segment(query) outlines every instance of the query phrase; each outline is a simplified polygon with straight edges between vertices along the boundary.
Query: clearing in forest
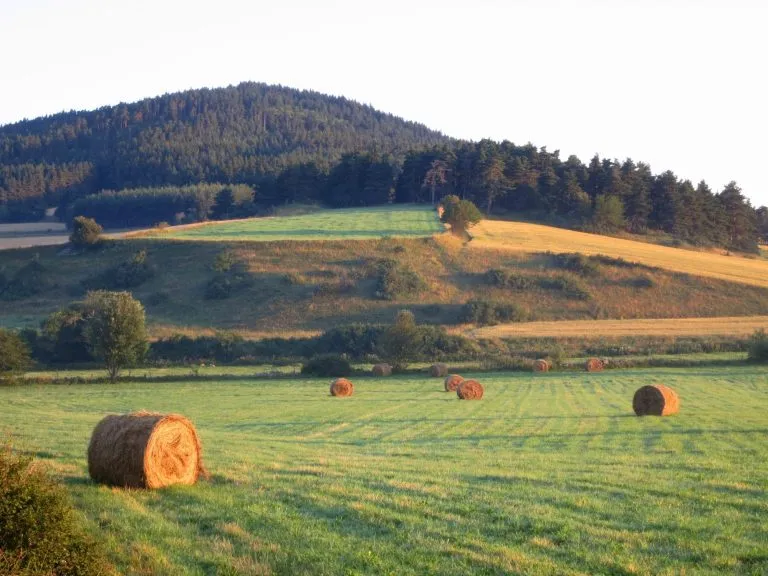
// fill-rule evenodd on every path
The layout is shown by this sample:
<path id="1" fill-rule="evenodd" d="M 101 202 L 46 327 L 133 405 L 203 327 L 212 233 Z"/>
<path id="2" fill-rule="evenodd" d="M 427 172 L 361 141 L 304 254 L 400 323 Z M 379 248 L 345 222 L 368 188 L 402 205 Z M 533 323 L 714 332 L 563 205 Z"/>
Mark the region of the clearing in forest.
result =
<path id="1" fill-rule="evenodd" d="M 422 237 L 434 235 L 445 230 L 432 206 L 399 205 L 379 207 L 321 210 L 307 214 L 291 216 L 266 217 L 203 223 L 145 231 L 125 237 L 154 237 L 177 240 L 212 241 L 256 241 L 369 239 L 385 237 Z"/>

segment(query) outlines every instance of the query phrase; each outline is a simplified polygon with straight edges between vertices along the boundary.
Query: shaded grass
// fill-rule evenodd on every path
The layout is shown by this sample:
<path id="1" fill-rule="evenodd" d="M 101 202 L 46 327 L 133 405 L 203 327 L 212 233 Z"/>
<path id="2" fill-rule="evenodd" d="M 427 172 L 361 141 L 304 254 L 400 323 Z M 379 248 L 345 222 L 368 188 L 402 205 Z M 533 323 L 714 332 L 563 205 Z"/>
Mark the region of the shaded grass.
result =
<path id="1" fill-rule="evenodd" d="M 328 397 L 326 380 L 287 380 L 274 385 L 246 380 L 216 384 L 140 384 L 0 389 L 3 406 L 2 427 L 13 429 L 16 441 L 50 464 L 65 482 L 93 527 L 99 527 L 122 573 L 253 574 L 593 574 L 762 573 L 768 569 L 768 502 L 764 496 L 768 486 L 768 373 L 755 367 L 730 369 L 644 370 L 595 374 L 482 375 L 486 395 L 482 402 L 464 403 L 443 392 L 438 378 L 357 379 L 354 397 L 342 400 Z M 143 408 L 184 413 L 198 426 L 212 482 L 154 492 L 116 490 L 92 485 L 86 478 L 84 455 L 90 431 L 103 414 Z M 676 388 L 683 402 L 679 416 L 637 419 L 631 414 L 631 397 L 636 387 L 658 381 Z"/>

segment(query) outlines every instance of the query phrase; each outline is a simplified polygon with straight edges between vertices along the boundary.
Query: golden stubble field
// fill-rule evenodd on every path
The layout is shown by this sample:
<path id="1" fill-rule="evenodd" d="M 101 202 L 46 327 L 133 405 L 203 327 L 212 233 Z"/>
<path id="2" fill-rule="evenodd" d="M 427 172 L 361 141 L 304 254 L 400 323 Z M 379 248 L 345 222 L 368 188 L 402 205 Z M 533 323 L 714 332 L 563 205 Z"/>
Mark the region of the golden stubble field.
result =
<path id="1" fill-rule="evenodd" d="M 481 249 L 496 249 L 520 252 L 543 252 L 548 251 L 560 253 L 576 252 L 592 255 L 600 254 L 678 272 L 764 287 L 768 287 L 768 260 L 757 256 L 752 258 L 701 251 L 694 251 L 587 233 L 528 223 L 487 220 L 482 222 L 472 229 L 474 239 L 469 243 L 470 247 Z"/>
<path id="2" fill-rule="evenodd" d="M 465 335 L 476 338 L 558 337 L 605 338 L 631 336 L 660 336 L 671 337 L 710 336 L 714 335 L 727 336 L 747 336 L 759 329 L 768 329 L 768 316 L 744 316 L 740 317 L 681 318 L 647 319 L 625 319 L 527 322 L 485 327 L 469 330 Z"/>

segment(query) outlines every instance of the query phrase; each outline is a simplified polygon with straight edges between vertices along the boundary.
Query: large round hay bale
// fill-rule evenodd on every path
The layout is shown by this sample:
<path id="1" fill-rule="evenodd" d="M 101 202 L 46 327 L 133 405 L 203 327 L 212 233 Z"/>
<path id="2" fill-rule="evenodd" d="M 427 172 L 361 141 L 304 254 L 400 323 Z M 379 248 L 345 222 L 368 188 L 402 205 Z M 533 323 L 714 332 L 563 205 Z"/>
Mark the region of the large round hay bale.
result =
<path id="1" fill-rule="evenodd" d="M 345 378 L 339 378 L 334 380 L 331 384 L 330 389 L 330 393 L 332 396 L 343 397 L 351 396 L 353 393 L 353 389 L 354 387 L 351 381 L 350 381 Z"/>
<path id="2" fill-rule="evenodd" d="M 87 453 L 89 474 L 94 481 L 120 487 L 143 488 L 155 489 L 175 484 L 192 485 L 204 471 L 201 456 L 201 445 L 195 428 L 191 422 L 183 416 L 175 414 L 168 415 L 146 412 L 136 412 L 127 414 L 107 416 L 98 423 L 92 434 Z"/>
<path id="3" fill-rule="evenodd" d="M 456 391 L 459 386 L 465 379 L 461 376 L 456 374 L 451 374 L 446 377 L 444 381 L 444 387 L 446 392 L 452 392 Z"/>
<path id="4" fill-rule="evenodd" d="M 550 364 L 547 360 L 543 359 L 536 359 L 533 365 L 533 372 L 548 372 L 550 369 Z"/>
<path id="5" fill-rule="evenodd" d="M 589 358 L 585 364 L 585 368 L 587 372 L 598 372 L 604 370 L 604 365 L 603 361 L 597 358 Z"/>
<path id="6" fill-rule="evenodd" d="M 434 363 L 430 368 L 430 373 L 432 377 L 443 377 L 447 376 L 448 372 L 448 366 L 444 363 Z"/>
<path id="7" fill-rule="evenodd" d="M 384 363 L 380 363 L 373 366 L 372 371 L 372 375 L 381 377 L 385 376 L 390 376 L 392 373 L 392 366 L 388 364 Z"/>
<path id="8" fill-rule="evenodd" d="M 679 399 L 675 391 L 664 385 L 658 384 L 656 385 L 647 385 L 640 388 L 635 392 L 633 399 L 633 409 L 637 416 L 651 415 L 665 416 L 677 413 L 679 410 Z"/>
<path id="9" fill-rule="evenodd" d="M 484 390 L 482 386 L 478 381 L 469 379 L 471 380 L 465 380 L 457 387 L 457 395 L 459 399 L 466 400 L 470 400 L 481 399 L 483 396 Z"/>

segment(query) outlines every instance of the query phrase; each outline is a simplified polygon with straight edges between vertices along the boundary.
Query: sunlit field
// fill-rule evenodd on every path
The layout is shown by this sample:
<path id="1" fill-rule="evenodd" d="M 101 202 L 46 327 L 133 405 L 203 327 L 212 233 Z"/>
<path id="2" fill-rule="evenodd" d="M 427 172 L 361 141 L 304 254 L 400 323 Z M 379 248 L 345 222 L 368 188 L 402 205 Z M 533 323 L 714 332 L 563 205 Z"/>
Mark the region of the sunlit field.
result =
<path id="1" fill-rule="evenodd" d="M 764 367 L 636 370 L 600 373 L 480 374 L 487 391 L 482 401 L 460 401 L 442 390 L 441 380 L 418 377 L 359 378 L 352 398 L 330 398 L 326 380 L 240 381 L 26 386 L 0 388 L 0 428 L 12 434 L 16 446 L 32 451 L 65 482 L 92 529 L 104 538 L 121 574 L 456 574 L 764 574 L 768 569 L 768 372 Z M 105 414 L 141 409 L 182 413 L 194 421 L 202 438 L 205 462 L 213 477 L 194 486 L 150 492 L 96 487 L 87 477 L 85 454 L 91 430 Z M 631 409 L 632 394 L 641 384 L 665 382 L 679 393 L 683 407 L 677 416 L 636 418 Z"/>
<path id="2" fill-rule="evenodd" d="M 749 258 L 734 255 L 729 256 L 708 252 L 700 252 L 568 230 L 530 223 L 487 220 L 472 229 L 474 239 L 469 246 L 480 248 L 492 248 L 523 252 L 578 252 L 589 255 L 600 254 L 674 271 L 760 286 L 768 286 L 768 261 L 759 257 Z"/>
<path id="3" fill-rule="evenodd" d="M 436 212 L 431 206 L 397 205 L 367 208 L 323 210 L 303 215 L 257 218 L 173 227 L 157 232 L 152 231 L 140 233 L 141 238 L 156 235 L 167 239 L 222 241 L 331 240 L 346 239 L 368 239 L 388 236 L 399 237 L 411 237 L 428 236 L 444 231 Z"/>
<path id="4" fill-rule="evenodd" d="M 686 318 L 651 319 L 550 321 L 528 322 L 505 324 L 474 329 L 467 332 L 470 336 L 478 338 L 541 337 L 566 337 L 607 338 L 625 336 L 667 336 L 672 337 L 722 335 L 733 336 L 747 336 L 759 329 L 768 329 L 768 316 L 746 316 L 740 317 Z"/>

